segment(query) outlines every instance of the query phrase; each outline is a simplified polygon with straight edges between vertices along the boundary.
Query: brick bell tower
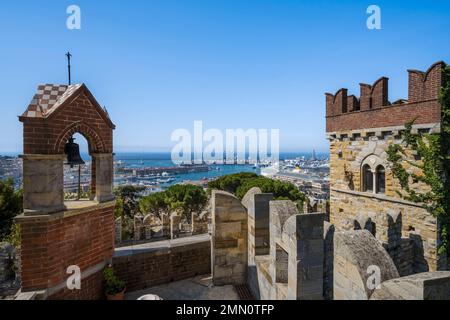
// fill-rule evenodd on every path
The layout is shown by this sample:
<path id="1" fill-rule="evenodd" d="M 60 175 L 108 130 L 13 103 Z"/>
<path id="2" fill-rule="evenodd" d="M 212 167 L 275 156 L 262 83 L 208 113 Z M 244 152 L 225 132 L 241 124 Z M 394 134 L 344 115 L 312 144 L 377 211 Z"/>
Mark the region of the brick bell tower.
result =
<path id="1" fill-rule="evenodd" d="M 19 119 L 23 123 L 24 135 L 23 168 L 24 212 L 16 219 L 21 227 L 22 241 L 21 239 L 22 292 L 39 291 L 45 299 L 99 299 L 103 297 L 102 280 L 102 268 L 111 261 L 114 249 L 114 213 L 113 178 L 113 132 L 115 128 L 106 111 L 99 104 L 84 84 L 70 85 L 56 85 L 48 84 L 39 86 L 36 94 L 25 112 Z M 92 159 L 91 198 L 84 201 L 64 201 L 64 177 L 65 145 L 76 132 L 80 134 L 88 140 L 89 152 Z M 78 266 L 81 271 L 81 289 L 69 290 L 66 284 L 69 275 L 67 271 L 70 266 Z"/>

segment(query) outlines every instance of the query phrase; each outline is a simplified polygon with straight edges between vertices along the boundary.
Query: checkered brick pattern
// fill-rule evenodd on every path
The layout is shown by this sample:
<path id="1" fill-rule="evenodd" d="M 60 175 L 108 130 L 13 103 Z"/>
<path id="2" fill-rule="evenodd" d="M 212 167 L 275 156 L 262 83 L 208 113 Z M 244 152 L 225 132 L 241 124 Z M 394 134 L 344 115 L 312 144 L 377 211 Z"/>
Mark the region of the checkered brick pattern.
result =
<path id="1" fill-rule="evenodd" d="M 59 106 L 71 96 L 75 91 L 81 87 L 81 84 L 71 85 L 64 85 L 47 84 L 43 85 L 39 85 L 38 90 L 23 116 L 26 117 L 34 117 L 41 118 L 45 117 L 49 114 Z"/>

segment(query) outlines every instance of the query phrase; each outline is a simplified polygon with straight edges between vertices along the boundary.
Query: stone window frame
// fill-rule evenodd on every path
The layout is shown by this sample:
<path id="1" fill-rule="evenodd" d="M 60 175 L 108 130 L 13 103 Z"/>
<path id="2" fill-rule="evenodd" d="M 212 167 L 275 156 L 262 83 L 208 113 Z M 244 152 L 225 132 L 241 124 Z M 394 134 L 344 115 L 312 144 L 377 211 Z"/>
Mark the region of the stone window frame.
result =
<path id="1" fill-rule="evenodd" d="M 380 192 L 379 185 L 379 168 L 382 167 L 385 175 L 384 182 L 386 178 L 386 172 L 387 164 L 382 158 L 375 154 L 371 154 L 365 158 L 362 162 L 360 167 L 361 173 L 361 178 L 360 191 L 369 193 L 378 194 L 386 194 L 386 183 L 384 183 L 384 190 Z M 366 190 L 365 183 L 365 167 L 368 166 L 373 176 L 372 190 Z"/>
<path id="2" fill-rule="evenodd" d="M 374 183 L 373 176 L 373 172 L 371 166 L 368 164 L 363 164 L 361 170 L 362 181 L 361 184 L 361 191 L 364 192 L 368 192 L 372 191 L 373 192 L 375 184 Z M 366 179 L 368 179 L 366 175 L 367 171 L 370 171 L 371 173 L 371 177 L 370 182 L 371 182 L 370 186 L 367 182 Z"/>
<path id="3" fill-rule="evenodd" d="M 376 184 L 375 189 L 377 194 L 385 194 L 386 192 L 386 167 L 380 164 L 376 167 L 376 171 L 375 176 L 376 174 Z M 380 184 L 382 183 L 380 181 L 381 173 L 383 177 L 382 182 L 383 180 L 382 186 L 382 188 Z M 382 171 L 382 172 L 379 171 L 383 170 Z"/>

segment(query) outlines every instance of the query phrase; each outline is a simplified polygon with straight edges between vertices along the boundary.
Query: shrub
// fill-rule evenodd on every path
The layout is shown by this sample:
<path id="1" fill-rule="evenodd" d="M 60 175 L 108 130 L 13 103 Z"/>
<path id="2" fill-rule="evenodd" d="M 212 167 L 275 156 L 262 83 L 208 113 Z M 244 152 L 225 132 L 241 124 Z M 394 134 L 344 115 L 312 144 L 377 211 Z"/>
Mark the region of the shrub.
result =
<path id="1" fill-rule="evenodd" d="M 103 270 L 103 275 L 105 282 L 105 291 L 107 295 L 115 295 L 125 290 L 125 283 L 116 276 L 113 269 L 111 265 L 110 265 Z"/>

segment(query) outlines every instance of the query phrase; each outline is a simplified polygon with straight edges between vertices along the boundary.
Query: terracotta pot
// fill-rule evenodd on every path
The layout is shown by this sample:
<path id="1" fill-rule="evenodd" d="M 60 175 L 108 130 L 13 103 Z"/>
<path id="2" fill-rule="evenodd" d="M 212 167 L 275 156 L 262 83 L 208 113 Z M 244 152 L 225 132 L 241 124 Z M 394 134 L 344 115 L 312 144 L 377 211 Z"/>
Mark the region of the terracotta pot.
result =
<path id="1" fill-rule="evenodd" d="M 123 291 L 114 295 L 108 295 L 107 293 L 107 300 L 124 300 L 125 290 L 125 288 Z"/>

